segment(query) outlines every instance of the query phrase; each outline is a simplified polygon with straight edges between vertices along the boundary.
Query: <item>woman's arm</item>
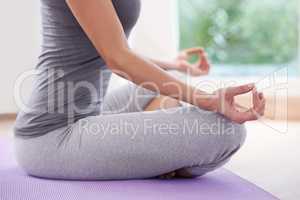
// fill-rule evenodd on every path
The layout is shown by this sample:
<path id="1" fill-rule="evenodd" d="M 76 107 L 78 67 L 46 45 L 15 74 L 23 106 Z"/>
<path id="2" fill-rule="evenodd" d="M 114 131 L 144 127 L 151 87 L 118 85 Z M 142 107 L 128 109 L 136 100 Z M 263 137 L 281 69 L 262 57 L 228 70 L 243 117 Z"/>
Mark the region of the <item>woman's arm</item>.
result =
<path id="1" fill-rule="evenodd" d="M 150 60 L 155 64 L 162 68 L 162 69 L 167 70 L 176 70 L 180 71 L 180 69 L 178 65 L 175 60 L 173 61 L 166 61 L 154 59 L 151 58 Z"/>
<path id="2" fill-rule="evenodd" d="M 194 105 L 206 110 L 214 111 L 219 110 L 220 102 L 219 102 L 221 98 L 215 95 L 210 95 L 200 90 L 186 84 L 173 77 L 152 62 L 134 53 L 129 47 L 123 29 L 111 0 L 90 0 L 86 1 L 80 0 L 66 0 L 66 1 L 77 20 L 99 53 L 103 58 L 110 69 L 133 82 L 146 88 L 155 91 L 159 90 L 160 93 Z M 254 88 L 248 88 L 243 92 L 248 92 Z"/>
<path id="3" fill-rule="evenodd" d="M 146 88 L 155 91 L 158 89 L 161 94 L 175 98 L 195 105 L 207 110 L 215 110 L 215 104 L 212 98 L 198 99 L 197 102 L 193 101 L 193 94 L 197 93 L 200 95 L 207 96 L 206 93 L 189 86 L 173 77 L 149 60 L 145 59 L 131 51 L 129 47 L 121 24 L 116 13 L 111 0 L 91 0 L 87 1 L 77 0 L 67 0 L 67 2 L 74 15 L 100 54 L 106 62 L 110 69 L 116 72 L 121 72 L 120 75 L 124 76 L 123 72 L 126 74 L 125 78 L 129 79 L 133 82 Z M 154 83 L 152 84 L 144 84 L 146 83 Z"/>

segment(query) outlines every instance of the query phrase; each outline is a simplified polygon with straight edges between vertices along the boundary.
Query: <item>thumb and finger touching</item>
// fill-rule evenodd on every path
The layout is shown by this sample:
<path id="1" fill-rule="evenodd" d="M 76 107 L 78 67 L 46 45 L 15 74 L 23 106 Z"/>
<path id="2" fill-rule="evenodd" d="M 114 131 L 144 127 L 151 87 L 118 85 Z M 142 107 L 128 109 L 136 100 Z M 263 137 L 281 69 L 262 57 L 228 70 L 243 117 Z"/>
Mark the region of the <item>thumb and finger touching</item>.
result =
<path id="1" fill-rule="evenodd" d="M 210 68 L 210 64 L 208 60 L 207 55 L 204 50 L 204 49 L 199 47 L 195 47 L 195 48 L 188 49 L 186 50 L 181 54 L 185 55 L 180 57 L 183 58 L 187 61 L 191 56 L 196 55 L 198 56 L 198 59 L 196 63 L 192 64 L 188 62 L 186 64 L 193 67 L 196 70 L 200 70 L 205 73 L 209 73 L 208 72 Z"/>
<path id="2" fill-rule="evenodd" d="M 243 120 L 246 122 L 247 121 L 251 121 L 256 120 L 263 116 L 264 114 L 265 106 L 265 102 L 266 104 L 265 98 L 264 98 L 262 93 L 257 92 L 256 88 L 255 87 L 252 92 L 252 97 L 253 107 L 248 110 L 249 111 L 244 112 Z"/>
<path id="3" fill-rule="evenodd" d="M 257 92 L 255 85 L 255 84 L 251 83 L 251 84 L 244 85 L 236 87 L 231 87 L 227 88 L 226 95 L 225 99 L 222 99 L 229 102 L 228 106 L 230 106 L 229 118 L 238 123 L 243 123 L 247 121 L 257 120 L 258 119 L 262 116 L 264 115 L 266 101 L 264 97 L 263 93 Z M 234 97 L 240 95 L 245 94 L 250 92 L 251 90 L 252 92 L 252 101 L 253 105 L 251 109 L 247 109 L 234 102 Z"/>

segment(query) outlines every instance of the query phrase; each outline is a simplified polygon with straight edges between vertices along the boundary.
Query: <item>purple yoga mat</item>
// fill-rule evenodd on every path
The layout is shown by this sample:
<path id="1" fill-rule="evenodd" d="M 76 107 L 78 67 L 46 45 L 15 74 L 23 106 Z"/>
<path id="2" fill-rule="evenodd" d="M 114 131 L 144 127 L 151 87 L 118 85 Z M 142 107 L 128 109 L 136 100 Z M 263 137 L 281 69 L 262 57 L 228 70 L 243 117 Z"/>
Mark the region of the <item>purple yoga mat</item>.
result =
<path id="1" fill-rule="evenodd" d="M 199 178 L 193 179 L 161 180 L 154 179 L 148 180 L 109 181 L 95 181 L 91 182 L 77 181 L 64 181 L 40 179 L 28 176 L 15 164 L 13 153 L 11 139 L 5 138 L 0 138 L 0 200 L 48 200 L 52 199 L 67 200 L 116 200 L 120 199 L 125 200 L 151 200 L 155 199 L 174 200 L 242 200 L 271 200 L 278 199 L 258 187 L 227 170 L 221 169 Z"/>

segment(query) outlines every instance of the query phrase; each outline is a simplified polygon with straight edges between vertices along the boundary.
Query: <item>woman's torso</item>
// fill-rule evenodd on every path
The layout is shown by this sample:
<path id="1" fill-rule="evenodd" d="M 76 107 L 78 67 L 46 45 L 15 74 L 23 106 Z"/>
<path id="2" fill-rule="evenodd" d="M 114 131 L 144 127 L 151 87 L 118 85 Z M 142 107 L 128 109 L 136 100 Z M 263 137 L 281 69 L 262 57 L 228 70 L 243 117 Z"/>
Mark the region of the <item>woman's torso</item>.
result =
<path id="1" fill-rule="evenodd" d="M 15 124 L 14 131 L 17 136 L 32 137 L 43 135 L 51 131 L 65 126 L 85 117 L 99 114 L 99 108 L 102 100 L 105 94 L 111 72 L 106 69 L 105 63 L 80 26 L 71 12 L 64 0 L 41 0 L 42 24 L 42 51 L 39 57 L 39 61 L 36 68 L 39 72 L 34 81 L 32 93 L 28 102 L 26 110 L 21 107 Z M 137 20 L 140 9 L 140 0 L 112 0 L 127 37 Z M 95 21 L 95 26 L 98 23 L 107 23 L 106 19 L 99 19 L 99 21 Z"/>

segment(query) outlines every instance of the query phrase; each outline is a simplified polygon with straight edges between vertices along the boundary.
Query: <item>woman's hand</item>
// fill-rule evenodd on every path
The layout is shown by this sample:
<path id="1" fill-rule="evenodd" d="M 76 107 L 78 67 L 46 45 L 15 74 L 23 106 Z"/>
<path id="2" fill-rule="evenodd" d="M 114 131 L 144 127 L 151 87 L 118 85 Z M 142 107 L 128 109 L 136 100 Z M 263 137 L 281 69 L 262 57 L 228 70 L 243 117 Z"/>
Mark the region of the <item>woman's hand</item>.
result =
<path id="1" fill-rule="evenodd" d="M 265 99 L 263 93 L 258 93 L 254 84 L 247 84 L 249 85 L 245 85 L 236 87 L 232 87 L 220 89 L 215 92 L 216 97 L 217 95 L 216 107 L 216 111 L 233 121 L 241 124 L 248 121 L 251 121 L 259 119 L 260 117 L 264 115 L 265 107 L 266 100 Z M 244 108 L 236 103 L 234 97 L 243 94 L 250 92 L 251 90 L 252 92 L 252 97 L 253 107 L 249 109 Z"/>
<path id="2" fill-rule="evenodd" d="M 210 69 L 210 64 L 208 60 L 206 52 L 202 49 L 204 48 L 200 48 L 196 47 L 198 48 L 193 48 L 184 50 L 181 52 L 179 54 L 175 60 L 175 64 L 178 70 L 186 73 L 193 76 L 197 76 L 206 75 L 209 73 Z M 195 62 L 197 63 L 191 63 L 189 62 L 189 58 L 194 55 L 196 55 L 198 58 L 199 59 Z"/>

